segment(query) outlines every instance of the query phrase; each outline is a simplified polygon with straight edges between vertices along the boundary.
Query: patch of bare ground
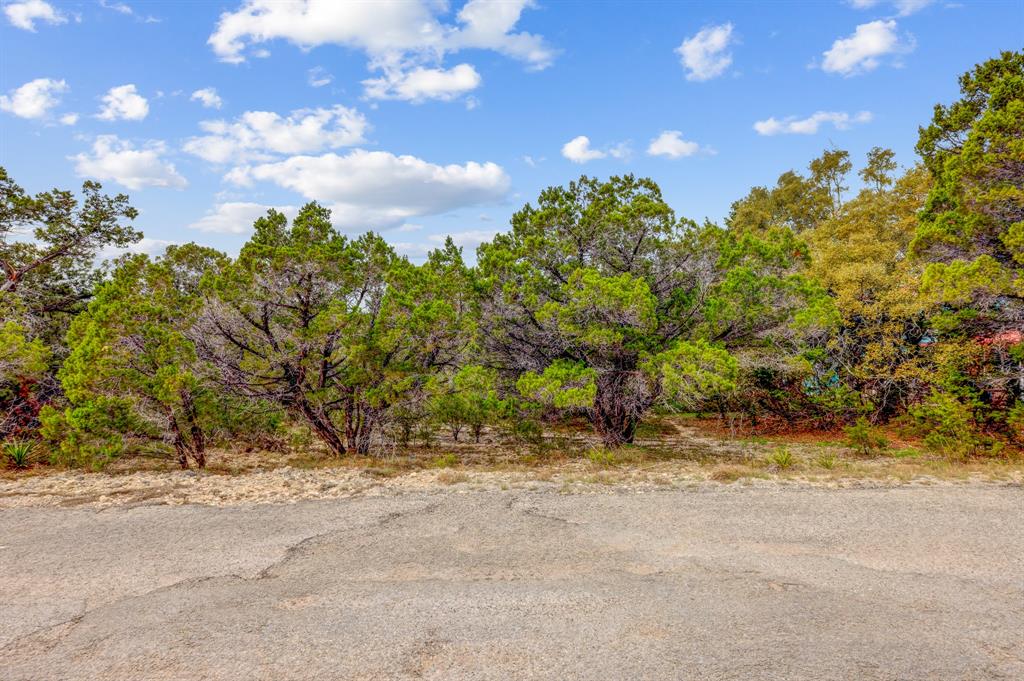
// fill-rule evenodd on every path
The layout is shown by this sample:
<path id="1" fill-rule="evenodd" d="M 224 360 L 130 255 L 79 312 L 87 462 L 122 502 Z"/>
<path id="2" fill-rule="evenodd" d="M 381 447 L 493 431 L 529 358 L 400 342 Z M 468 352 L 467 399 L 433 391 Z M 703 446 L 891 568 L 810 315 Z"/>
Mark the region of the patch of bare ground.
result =
<path id="1" fill-rule="evenodd" d="M 572 494 L 637 492 L 725 485 L 745 486 L 792 485 L 838 488 L 877 486 L 981 484 L 1024 485 L 1024 460 L 1017 452 L 1001 458 L 953 461 L 910 446 L 894 446 L 878 457 L 861 457 L 836 441 L 835 434 L 783 438 L 729 437 L 696 419 L 665 417 L 642 428 L 634 445 L 614 450 L 603 449 L 581 424 L 560 427 L 539 444 L 510 444 L 489 433 L 478 443 L 436 437 L 433 443 L 385 451 L 381 456 L 334 458 L 312 446 L 285 453 L 221 449 L 211 453 L 209 467 L 203 472 L 174 470 L 172 461 L 150 458 L 124 458 L 101 473 L 41 468 L 0 474 L 0 508 L 41 505 L 103 508 L 161 504 L 199 504 L 216 506 L 403 494 L 409 492 L 532 489 Z"/>

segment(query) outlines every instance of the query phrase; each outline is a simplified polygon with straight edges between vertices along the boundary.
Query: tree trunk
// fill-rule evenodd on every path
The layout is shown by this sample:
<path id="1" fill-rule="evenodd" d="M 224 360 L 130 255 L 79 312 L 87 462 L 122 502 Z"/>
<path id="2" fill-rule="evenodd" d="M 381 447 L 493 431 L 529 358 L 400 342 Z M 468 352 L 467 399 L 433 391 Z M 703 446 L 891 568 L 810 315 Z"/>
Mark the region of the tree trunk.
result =
<path id="1" fill-rule="evenodd" d="M 346 447 L 337 429 L 331 419 L 319 409 L 313 407 L 303 398 L 299 405 L 299 410 L 316 435 L 325 443 L 334 455 L 340 457 L 346 455 Z"/>
<path id="2" fill-rule="evenodd" d="M 206 464 L 205 453 L 206 444 L 205 435 L 198 421 L 198 416 L 193 395 L 189 390 L 182 390 L 181 395 L 183 410 L 189 426 L 189 431 L 191 439 L 191 451 L 192 457 L 199 469 L 204 469 Z"/>
<path id="3" fill-rule="evenodd" d="M 631 372 L 621 371 L 613 371 L 600 375 L 597 382 L 597 392 L 592 413 L 592 421 L 604 444 L 609 447 L 616 447 L 633 442 L 638 420 L 636 411 L 627 404 L 626 382 Z"/>
<path id="4" fill-rule="evenodd" d="M 355 437 L 355 449 L 358 454 L 363 455 L 369 455 L 371 448 L 373 431 L 377 424 L 377 416 L 376 411 L 368 407 L 365 407 L 360 410 L 361 414 L 358 430 Z"/>
<path id="5" fill-rule="evenodd" d="M 175 449 L 177 462 L 182 470 L 188 470 L 188 448 L 173 410 L 168 409 L 167 414 L 170 427 L 173 434 L 173 445 Z"/>

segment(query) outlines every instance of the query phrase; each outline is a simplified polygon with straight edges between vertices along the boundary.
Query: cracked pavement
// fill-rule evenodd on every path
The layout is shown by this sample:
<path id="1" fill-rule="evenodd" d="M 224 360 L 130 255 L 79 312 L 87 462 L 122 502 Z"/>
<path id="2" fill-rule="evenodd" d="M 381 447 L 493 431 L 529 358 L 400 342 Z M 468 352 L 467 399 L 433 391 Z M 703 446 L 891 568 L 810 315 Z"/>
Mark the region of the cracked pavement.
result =
<path id="1" fill-rule="evenodd" d="M 747 488 L 737 485 L 647 493 L 561 494 L 551 491 L 463 492 L 447 489 L 388 496 L 218 508 L 198 505 L 95 509 L 23 508 L 0 511 L 0 677 L 6 681 L 65 679 L 616 679 L 1024 679 L 1024 492 L 1017 486 L 978 485 L 936 488 L 820 489 L 782 486 Z"/>

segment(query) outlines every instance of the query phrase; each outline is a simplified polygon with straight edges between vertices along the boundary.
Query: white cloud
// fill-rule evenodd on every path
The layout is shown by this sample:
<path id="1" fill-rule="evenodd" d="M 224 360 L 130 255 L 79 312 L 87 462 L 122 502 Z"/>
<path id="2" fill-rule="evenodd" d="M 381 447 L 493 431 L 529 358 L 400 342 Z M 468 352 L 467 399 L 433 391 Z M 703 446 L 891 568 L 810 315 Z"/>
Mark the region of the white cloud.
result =
<path id="1" fill-rule="evenodd" d="M 192 101 L 199 101 L 204 107 L 209 108 L 220 109 L 223 103 L 215 88 L 211 87 L 201 89 L 197 90 L 192 93 L 190 99 Z"/>
<path id="2" fill-rule="evenodd" d="M 439 214 L 461 207 L 496 201 L 504 197 L 510 185 L 509 177 L 501 167 L 493 162 L 437 165 L 409 155 L 398 156 L 380 151 L 354 150 L 345 155 L 330 153 L 319 156 L 294 156 L 283 161 L 236 168 L 225 178 L 237 184 L 247 185 L 254 181 L 269 181 L 309 198 L 332 203 L 333 221 L 342 226 L 356 228 L 386 228 L 398 226 L 412 217 Z"/>
<path id="3" fill-rule="evenodd" d="M 272 206 L 249 202 L 226 202 L 217 204 L 200 219 L 187 226 L 191 229 L 215 233 L 243 234 L 251 232 L 254 221 L 265 214 L 271 207 L 291 218 L 299 211 L 295 206 Z"/>
<path id="4" fill-rule="evenodd" d="M 932 4 L 935 0 L 892 0 L 891 3 L 896 10 L 899 17 L 908 16 Z M 869 9 L 881 4 L 881 0 L 850 0 L 850 5 L 856 9 Z"/>
<path id="5" fill-rule="evenodd" d="M 133 15 L 133 10 L 129 5 L 119 2 L 108 2 L 108 0 L 100 0 L 99 4 L 102 8 L 111 10 L 126 15 Z"/>
<path id="6" fill-rule="evenodd" d="M 913 50 L 912 42 L 902 43 L 897 33 L 897 22 L 891 19 L 874 21 L 857 26 L 853 34 L 845 38 L 835 40 L 831 48 L 823 53 L 823 61 L 821 67 L 824 71 L 849 76 L 870 71 L 878 67 L 883 56 Z"/>
<path id="7" fill-rule="evenodd" d="M 590 141 L 588 137 L 582 135 L 574 138 L 562 146 L 561 152 L 564 157 L 573 162 L 582 164 L 592 160 L 600 159 L 606 157 L 607 153 L 590 147 Z"/>
<path id="8" fill-rule="evenodd" d="M 148 15 L 140 15 L 129 5 L 123 2 L 110 1 L 106 0 L 100 0 L 99 5 L 104 8 L 124 15 L 132 17 L 138 21 L 145 23 L 158 23 L 162 20 L 156 17 Z"/>
<path id="9" fill-rule="evenodd" d="M 69 89 L 64 80 L 57 80 L 46 78 L 40 78 L 28 82 L 4 95 L 0 95 L 0 110 L 6 111 L 21 118 L 36 119 L 45 117 L 51 108 L 59 104 L 59 95 Z"/>
<path id="10" fill-rule="evenodd" d="M 509 0 L 501 2 L 469 0 L 457 14 L 455 24 L 444 23 L 438 18 L 448 11 L 447 3 L 434 0 L 381 0 L 364 3 L 312 0 L 286 3 L 273 0 L 246 0 L 237 11 L 223 13 L 208 43 L 222 61 L 238 63 L 255 54 L 253 46 L 277 39 L 284 39 L 306 49 L 326 44 L 334 44 L 366 52 L 371 71 L 382 71 L 382 78 L 367 79 L 368 96 L 419 100 L 428 98 L 449 99 L 479 83 L 479 75 L 468 64 L 446 69 L 441 63 L 446 55 L 466 49 L 492 50 L 523 62 L 531 69 L 544 69 L 552 63 L 555 53 L 540 36 L 514 30 L 524 9 L 533 6 L 532 0 Z M 446 96 L 432 97 L 426 93 L 439 91 Z"/>
<path id="11" fill-rule="evenodd" d="M 427 237 L 428 240 L 437 246 L 443 246 L 447 238 L 451 238 L 455 245 L 469 251 L 474 251 L 479 244 L 492 240 L 498 232 L 497 230 L 468 230 L 466 231 L 449 233 L 447 234 L 432 234 Z"/>
<path id="12" fill-rule="evenodd" d="M 74 112 L 62 115 L 59 119 L 59 121 L 62 125 L 71 126 L 75 125 L 79 119 L 79 114 Z"/>
<path id="13" fill-rule="evenodd" d="M 387 68 L 383 77 L 363 81 L 366 97 L 370 99 L 391 99 L 406 100 L 419 103 L 429 99 L 449 101 L 478 87 L 483 80 L 473 66 L 463 63 L 448 70 L 418 66 L 409 70 L 393 69 Z"/>
<path id="14" fill-rule="evenodd" d="M 273 154 L 294 154 L 314 152 L 362 143 L 369 126 L 364 116 L 356 110 L 337 105 L 331 108 L 303 109 L 294 111 L 285 118 L 275 112 L 259 111 L 246 112 L 231 123 L 222 120 L 204 121 L 199 125 L 208 135 L 190 138 L 184 145 L 185 151 L 213 163 L 236 163 L 271 160 Z"/>
<path id="15" fill-rule="evenodd" d="M 165 161 L 162 156 L 166 153 L 166 145 L 160 141 L 152 141 L 138 149 L 130 142 L 119 138 L 115 135 L 103 135 L 96 138 L 92 148 L 92 154 L 83 153 L 68 158 L 76 162 L 75 169 L 79 176 L 95 178 L 104 181 L 111 180 L 133 190 L 139 190 L 146 186 L 182 189 L 188 184 L 185 178 L 178 174 L 173 164 Z"/>
<path id="16" fill-rule="evenodd" d="M 3 10 L 11 24 L 16 27 L 28 31 L 35 31 L 35 21 L 42 21 L 53 25 L 67 23 L 67 17 L 43 0 L 28 0 L 21 2 L 14 2 L 4 5 Z"/>
<path id="17" fill-rule="evenodd" d="M 700 145 L 694 141 L 683 140 L 681 131 L 675 130 L 668 130 L 663 132 L 651 141 L 647 149 L 647 154 L 653 156 L 663 156 L 674 159 L 686 157 L 694 155 L 701 151 Z"/>
<path id="18" fill-rule="evenodd" d="M 127 84 L 111 88 L 102 98 L 104 105 L 97 117 L 103 120 L 113 121 L 118 120 L 143 120 L 148 114 L 149 109 L 147 100 L 137 93 L 135 84 Z"/>
<path id="19" fill-rule="evenodd" d="M 327 70 L 320 66 L 316 66 L 307 72 L 307 81 L 309 85 L 316 88 L 325 86 L 329 84 L 333 81 L 333 77 Z"/>
<path id="20" fill-rule="evenodd" d="M 697 81 L 706 81 L 722 75 L 732 62 L 732 54 L 726 50 L 733 41 L 733 27 L 731 22 L 704 28 L 695 35 L 684 40 L 676 50 L 683 65 L 687 70 L 686 80 Z"/>
<path id="21" fill-rule="evenodd" d="M 107 246 L 100 250 L 97 256 L 97 261 L 112 260 L 128 253 L 149 255 L 151 257 L 163 255 L 168 246 L 179 244 L 175 241 L 149 238 L 144 236 L 141 240 L 125 247 L 120 247 Z"/>
<path id="22" fill-rule="evenodd" d="M 757 133 L 764 136 L 769 136 L 781 134 L 804 134 L 808 135 L 817 133 L 821 125 L 825 123 L 831 123 L 837 130 L 846 130 L 853 124 L 866 123 L 871 121 L 873 117 L 870 111 L 862 111 L 852 116 L 845 112 L 837 112 L 819 111 L 803 119 L 792 116 L 779 120 L 773 117 L 760 121 L 755 122 L 753 126 Z"/>

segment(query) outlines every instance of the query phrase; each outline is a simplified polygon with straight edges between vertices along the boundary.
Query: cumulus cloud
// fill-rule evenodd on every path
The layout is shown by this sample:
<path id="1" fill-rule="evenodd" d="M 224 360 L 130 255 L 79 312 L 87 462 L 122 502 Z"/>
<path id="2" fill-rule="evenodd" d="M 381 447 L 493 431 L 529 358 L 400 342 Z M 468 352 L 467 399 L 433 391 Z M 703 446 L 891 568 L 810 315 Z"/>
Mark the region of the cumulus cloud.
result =
<path id="1" fill-rule="evenodd" d="M 40 78 L 28 82 L 4 95 L 0 95 L 0 110 L 6 111 L 18 117 L 29 119 L 37 119 L 45 117 L 52 108 L 59 104 L 59 95 L 69 89 L 64 80 L 57 80 L 46 78 Z"/>
<path id="2" fill-rule="evenodd" d="M 204 107 L 209 108 L 220 109 L 223 103 L 215 88 L 211 87 L 201 89 L 197 90 L 192 93 L 190 99 L 192 101 L 199 101 Z"/>
<path id="3" fill-rule="evenodd" d="M 647 154 L 653 156 L 662 156 L 675 159 L 691 156 L 701 151 L 700 145 L 694 141 L 683 140 L 681 131 L 675 130 L 668 130 L 663 132 L 651 141 L 647 149 Z"/>
<path id="4" fill-rule="evenodd" d="M 898 35 L 896 20 L 875 20 L 858 26 L 852 35 L 835 40 L 831 48 L 823 53 L 822 69 L 827 72 L 849 76 L 867 72 L 878 67 L 885 56 L 907 52 L 913 49 L 913 40 L 902 41 Z"/>
<path id="5" fill-rule="evenodd" d="M 62 115 L 59 119 L 59 121 L 62 125 L 71 126 L 75 125 L 79 119 L 79 114 L 74 112 Z"/>
<path id="6" fill-rule="evenodd" d="M 353 109 L 338 105 L 331 108 L 304 109 L 293 111 L 287 116 L 265 111 L 245 112 L 233 122 L 218 120 L 201 122 L 200 126 L 207 135 L 190 138 L 184 145 L 185 151 L 210 162 L 220 164 L 270 160 L 273 154 L 294 154 L 307 153 L 362 143 L 369 126 L 363 114 Z"/>
<path id="7" fill-rule="evenodd" d="M 269 209 L 273 208 L 284 214 L 290 219 L 297 215 L 298 209 L 294 206 L 272 206 L 249 202 L 226 202 L 217 204 L 200 219 L 187 226 L 191 229 L 214 233 L 243 234 L 250 232 L 256 219 L 266 214 Z"/>
<path id="8" fill-rule="evenodd" d="M 808 135 L 817 133 L 822 124 L 831 123 L 837 130 L 847 130 L 852 124 L 869 123 L 873 117 L 870 111 L 862 111 L 853 115 L 843 112 L 819 111 L 803 119 L 793 116 L 787 117 L 781 120 L 772 117 L 765 120 L 755 122 L 753 127 L 758 134 L 765 136 L 771 136 L 781 134 L 804 134 Z"/>
<path id="9" fill-rule="evenodd" d="M 316 88 L 325 86 L 329 84 L 333 81 L 333 77 L 327 70 L 320 66 L 316 66 L 307 72 L 307 81 L 309 85 Z"/>
<path id="10" fill-rule="evenodd" d="M 103 135 L 96 138 L 93 144 L 91 153 L 82 153 L 68 158 L 74 161 L 77 174 L 82 177 L 94 178 L 105 181 L 113 181 L 133 190 L 138 190 L 148 186 L 182 189 L 189 183 L 176 170 L 173 164 L 165 161 L 163 157 L 167 150 L 163 141 L 151 141 L 139 148 L 127 140 L 122 140 L 115 135 Z"/>
<path id="11" fill-rule="evenodd" d="M 496 201 L 505 196 L 511 182 L 502 167 L 492 162 L 437 165 L 409 155 L 397 156 L 387 152 L 355 150 L 343 155 L 329 153 L 318 156 L 293 156 L 283 161 L 236 168 L 227 175 L 228 180 L 244 186 L 256 181 L 267 181 L 296 192 L 307 198 L 332 203 L 333 221 L 343 227 L 362 228 L 386 228 L 398 226 L 412 217 L 439 214 L 461 207 Z"/>
<path id="12" fill-rule="evenodd" d="M 686 79 L 693 81 L 706 81 L 722 75 L 732 62 L 732 54 L 727 49 L 734 41 L 732 23 L 726 23 L 721 25 L 706 27 L 693 36 L 684 40 L 676 50 L 680 57 L 681 63 L 687 69 Z"/>
<path id="13" fill-rule="evenodd" d="M 514 31 L 524 9 L 533 5 L 531 0 L 510 0 L 502 2 L 469 0 L 457 14 L 455 24 L 443 23 L 439 16 L 447 11 L 447 4 L 428 0 L 382 0 L 371 3 L 352 3 L 333 0 L 307 0 L 285 3 L 268 0 L 246 0 L 237 11 L 223 13 L 208 42 L 217 56 L 224 61 L 238 64 L 254 53 L 254 46 L 277 39 L 286 40 L 306 49 L 326 44 L 334 44 L 366 52 L 371 70 L 383 72 L 383 77 L 366 80 L 367 96 L 420 100 L 429 98 L 423 90 L 408 84 L 419 97 L 400 97 L 402 89 L 393 84 L 417 83 L 424 79 L 447 80 L 441 99 L 452 99 L 472 82 L 474 88 L 481 82 L 461 65 L 447 70 L 440 64 L 446 55 L 466 49 L 492 50 L 523 62 L 531 69 L 544 69 L 554 60 L 555 52 L 540 35 Z"/>
<path id="14" fill-rule="evenodd" d="M 586 136 L 582 135 L 574 138 L 562 146 L 561 152 L 564 157 L 573 162 L 582 164 L 592 160 L 604 158 L 608 155 L 607 153 L 590 147 L 590 139 Z"/>
<path id="15" fill-rule="evenodd" d="M 370 99 L 393 99 L 406 100 L 418 103 L 431 99 L 449 101 L 478 87 L 483 80 L 473 66 L 464 63 L 447 70 L 438 68 L 416 67 L 409 70 L 395 69 L 386 69 L 383 77 L 363 81 L 366 97 Z"/>
<path id="16" fill-rule="evenodd" d="M 147 100 L 137 93 L 135 84 L 127 84 L 111 88 L 102 98 L 103 106 L 97 117 L 103 120 L 111 121 L 120 120 L 143 120 L 148 114 L 149 109 Z"/>
<path id="17" fill-rule="evenodd" d="M 67 22 L 67 17 L 56 9 L 49 3 L 42 0 L 27 0 L 20 2 L 12 2 L 3 6 L 3 11 L 12 25 L 20 29 L 35 32 L 35 22 L 39 21 L 55 25 Z"/>

